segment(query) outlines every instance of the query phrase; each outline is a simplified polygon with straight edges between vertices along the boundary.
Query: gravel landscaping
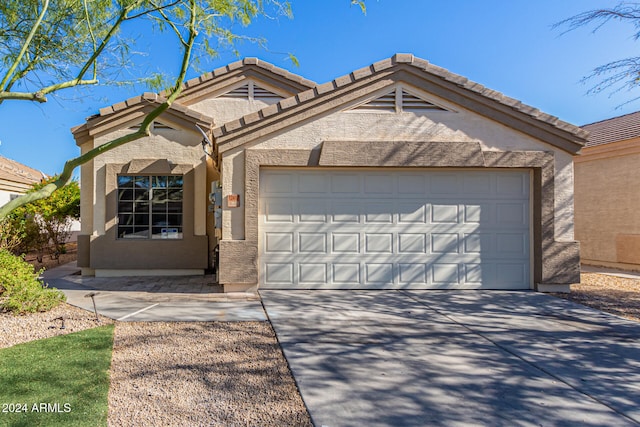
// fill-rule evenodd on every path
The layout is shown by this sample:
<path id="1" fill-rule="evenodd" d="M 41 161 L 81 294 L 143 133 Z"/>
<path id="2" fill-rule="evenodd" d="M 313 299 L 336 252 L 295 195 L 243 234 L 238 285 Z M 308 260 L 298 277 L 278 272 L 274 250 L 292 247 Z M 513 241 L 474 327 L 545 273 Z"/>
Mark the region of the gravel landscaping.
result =
<path id="1" fill-rule="evenodd" d="M 97 321 L 94 313 L 64 303 L 47 312 L 40 312 L 17 316 L 6 312 L 0 312 L 0 348 L 8 347 L 25 342 L 67 334 L 95 327 L 113 323 L 113 320 L 103 316 L 99 316 L 100 322 Z M 60 317 L 64 318 L 65 329 L 61 329 L 62 323 Z"/>
<path id="2" fill-rule="evenodd" d="M 640 280 L 595 273 L 581 273 L 581 283 L 571 285 L 571 294 L 554 294 L 556 296 L 603 311 L 623 317 L 632 320 L 640 322 Z"/>
<path id="3" fill-rule="evenodd" d="M 109 398 L 109 426 L 135 426 L 146 425 L 179 426 L 192 425 L 311 426 L 311 422 L 269 322 L 181 322 L 117 322 L 115 332 Z"/>

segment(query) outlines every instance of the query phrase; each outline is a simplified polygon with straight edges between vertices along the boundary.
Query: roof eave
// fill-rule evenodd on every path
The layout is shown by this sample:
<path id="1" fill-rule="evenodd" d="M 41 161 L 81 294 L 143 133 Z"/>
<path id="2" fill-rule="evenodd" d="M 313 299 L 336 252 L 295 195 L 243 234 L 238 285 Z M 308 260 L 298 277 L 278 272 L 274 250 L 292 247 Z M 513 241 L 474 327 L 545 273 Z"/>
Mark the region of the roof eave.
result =
<path id="1" fill-rule="evenodd" d="M 426 81 L 430 85 L 428 90 L 439 96 L 476 111 L 480 108 L 480 113 L 490 118 L 550 144 L 572 154 L 578 153 L 585 143 L 588 132 L 483 86 L 408 54 L 398 54 L 393 57 L 373 64 L 292 97 L 214 129 L 213 133 L 222 153 L 252 140 L 273 132 L 278 132 L 297 121 L 306 120 L 311 116 L 325 112 L 331 109 L 338 109 L 344 104 L 337 101 L 349 92 L 362 96 L 362 91 L 368 90 L 372 92 L 379 89 L 381 84 L 392 84 L 399 80 L 408 80 L 419 86 Z"/>

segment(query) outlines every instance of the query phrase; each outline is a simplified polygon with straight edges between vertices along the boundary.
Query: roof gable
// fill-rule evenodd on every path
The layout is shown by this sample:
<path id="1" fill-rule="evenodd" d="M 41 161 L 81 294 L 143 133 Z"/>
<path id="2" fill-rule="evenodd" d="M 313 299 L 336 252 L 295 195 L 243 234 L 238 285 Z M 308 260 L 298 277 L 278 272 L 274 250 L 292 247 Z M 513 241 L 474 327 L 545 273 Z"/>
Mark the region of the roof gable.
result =
<path id="1" fill-rule="evenodd" d="M 162 121 L 167 121 L 191 129 L 194 123 L 209 129 L 214 123 L 214 119 L 189 108 L 189 106 L 205 98 L 227 94 L 247 83 L 251 97 L 257 96 L 275 102 L 315 86 L 316 83 L 256 58 L 246 58 L 215 70 L 185 82 L 181 94 L 168 110 L 161 115 Z M 144 116 L 165 101 L 168 94 L 167 90 L 159 93 L 147 93 L 101 109 L 98 114 L 88 118 L 85 123 L 71 129 L 78 145 L 99 134 L 119 129 Z"/>
<path id="2" fill-rule="evenodd" d="M 577 153 L 583 145 L 588 133 L 577 127 L 467 79 L 408 54 L 397 54 L 392 57 L 292 96 L 275 104 L 214 129 L 213 133 L 221 153 L 272 133 L 277 132 L 316 115 L 343 109 L 344 105 L 398 83 L 403 82 L 442 98 L 571 153 Z"/>
<path id="3" fill-rule="evenodd" d="M 256 58 L 246 58 L 240 61 L 235 62 L 185 82 L 183 91 L 177 101 L 184 105 L 191 105 L 203 99 L 226 94 L 244 85 L 246 81 L 251 81 L 260 88 L 276 95 L 286 98 L 316 86 L 314 82 L 292 73 L 288 71 Z M 160 94 L 166 96 L 166 92 Z"/>
<path id="4" fill-rule="evenodd" d="M 154 93 L 145 93 L 140 96 L 131 98 L 117 104 L 100 109 L 99 114 L 91 117 L 82 125 L 71 128 L 77 145 L 80 145 L 90 139 L 112 131 L 130 126 L 138 121 L 143 120 L 146 115 L 166 101 L 164 97 Z M 196 124 L 207 129 L 213 125 L 213 119 L 175 102 L 159 116 L 159 121 L 166 125 L 173 124 L 197 132 L 194 125 Z"/>

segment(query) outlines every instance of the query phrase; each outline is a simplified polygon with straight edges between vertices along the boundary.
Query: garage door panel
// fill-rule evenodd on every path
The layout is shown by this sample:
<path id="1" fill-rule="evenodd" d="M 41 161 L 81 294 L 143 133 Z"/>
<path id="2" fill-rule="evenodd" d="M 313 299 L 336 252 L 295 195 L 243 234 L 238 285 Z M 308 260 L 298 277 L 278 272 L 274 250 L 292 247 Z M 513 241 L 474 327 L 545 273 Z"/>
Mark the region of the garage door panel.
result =
<path id="1" fill-rule="evenodd" d="M 357 203 L 341 202 L 333 202 L 331 206 L 331 211 L 332 213 L 331 218 L 332 222 L 337 224 L 344 223 L 360 223 L 361 211 L 361 205 Z"/>
<path id="2" fill-rule="evenodd" d="M 364 240 L 365 238 L 365 253 L 384 254 L 389 254 L 393 253 L 393 233 L 365 233 Z"/>
<path id="3" fill-rule="evenodd" d="M 342 263 L 336 262 L 331 264 L 332 270 L 332 276 L 334 284 L 343 285 L 360 285 L 361 282 L 360 277 L 360 263 Z"/>
<path id="4" fill-rule="evenodd" d="M 380 284 L 383 285 L 390 285 L 394 283 L 394 279 L 393 264 L 389 263 L 368 263 L 364 265 L 365 275 L 365 285 L 373 284 L 374 285 Z"/>
<path id="5" fill-rule="evenodd" d="M 294 210 L 292 201 L 285 199 L 280 199 L 276 198 L 266 201 L 265 200 L 264 210 L 264 221 L 268 223 L 294 223 Z"/>
<path id="6" fill-rule="evenodd" d="M 360 233 L 331 233 L 332 243 L 332 252 L 336 254 L 360 254 Z"/>
<path id="7" fill-rule="evenodd" d="M 382 174 L 366 174 L 364 177 L 364 194 L 373 194 L 375 198 L 382 194 L 392 194 L 394 187 L 394 181 L 392 175 Z"/>
<path id="8" fill-rule="evenodd" d="M 347 194 L 360 193 L 361 189 L 361 176 L 352 174 L 336 174 L 331 176 L 331 190 L 334 195 Z"/>
<path id="9" fill-rule="evenodd" d="M 430 192 L 433 194 L 459 194 L 459 178 L 458 174 L 454 173 L 433 173 L 430 177 Z"/>
<path id="10" fill-rule="evenodd" d="M 297 209 L 299 222 L 304 223 L 327 223 L 328 211 L 327 201 L 305 200 L 297 202 Z"/>
<path id="11" fill-rule="evenodd" d="M 524 178 L 524 176 L 514 175 L 516 174 L 506 175 L 496 176 L 496 185 L 497 195 L 502 196 L 511 197 L 516 196 L 524 196 L 528 194 L 528 182 Z"/>
<path id="12" fill-rule="evenodd" d="M 484 174 L 480 174 L 472 172 L 463 177 L 463 190 L 465 194 L 483 195 L 487 196 L 491 194 L 491 177 Z"/>
<path id="13" fill-rule="evenodd" d="M 458 234 L 450 233 L 431 233 L 431 254 L 455 254 L 459 253 L 459 245 Z"/>
<path id="14" fill-rule="evenodd" d="M 400 202 L 396 203 L 397 215 L 398 215 L 397 220 L 398 224 L 425 224 L 427 219 L 427 208 L 422 201 L 418 201 L 411 203 L 406 203 Z"/>
<path id="15" fill-rule="evenodd" d="M 427 254 L 427 233 L 398 233 L 398 254 Z"/>
<path id="16" fill-rule="evenodd" d="M 299 249 L 298 249 L 300 253 L 321 254 L 327 254 L 327 235 L 324 233 L 302 233 L 302 232 L 298 234 Z"/>
<path id="17" fill-rule="evenodd" d="M 500 203 L 496 205 L 497 215 L 497 222 L 503 227 L 521 227 L 528 224 L 528 212 L 522 204 L 523 203 Z"/>
<path id="18" fill-rule="evenodd" d="M 464 204 L 464 213 L 463 217 L 465 223 L 472 224 L 477 224 L 482 223 L 485 225 L 495 224 L 495 215 L 493 212 L 494 210 L 492 206 L 488 204 L 475 203 L 473 204 Z"/>
<path id="19" fill-rule="evenodd" d="M 434 263 L 431 267 L 431 280 L 433 284 L 444 285 L 455 285 L 460 284 L 460 270 L 458 264 L 446 263 Z"/>
<path id="20" fill-rule="evenodd" d="M 421 289 L 430 288 L 474 288 L 521 289 L 530 287 L 529 175 L 525 172 L 502 171 L 446 172 L 381 172 L 281 171 L 269 169 L 261 172 L 259 259 L 260 286 L 268 288 L 329 288 L 344 289 L 391 288 Z"/>
<path id="21" fill-rule="evenodd" d="M 265 239 L 264 238 L 265 252 L 268 253 L 281 253 L 294 254 L 294 233 L 292 232 L 284 233 L 274 232 L 264 233 Z"/>
<path id="22" fill-rule="evenodd" d="M 301 263 L 298 265 L 299 279 L 299 283 L 302 285 L 323 285 L 328 282 L 327 265 L 323 263 Z"/>
<path id="23" fill-rule="evenodd" d="M 328 176 L 321 174 L 314 173 L 312 174 L 298 175 L 297 186 L 297 192 L 302 195 L 306 194 L 309 195 L 316 195 L 319 193 L 327 193 L 329 190 L 330 181 Z"/>
<path id="24" fill-rule="evenodd" d="M 265 264 L 265 284 L 269 285 L 272 284 L 279 284 L 294 285 L 294 266 L 292 262 L 284 263 L 273 263 L 269 262 Z"/>
<path id="25" fill-rule="evenodd" d="M 431 222 L 434 224 L 457 224 L 459 221 L 459 209 L 458 205 L 446 204 L 432 204 L 431 207 Z"/>
<path id="26" fill-rule="evenodd" d="M 397 186 L 398 192 L 401 196 L 406 195 L 410 197 L 417 195 L 424 195 L 426 187 L 425 176 L 412 174 L 411 175 L 403 174 L 399 174 L 397 180 Z"/>
<path id="27" fill-rule="evenodd" d="M 399 283 L 402 285 L 426 285 L 427 283 L 428 268 L 427 264 L 423 263 L 399 263 L 398 266 Z"/>

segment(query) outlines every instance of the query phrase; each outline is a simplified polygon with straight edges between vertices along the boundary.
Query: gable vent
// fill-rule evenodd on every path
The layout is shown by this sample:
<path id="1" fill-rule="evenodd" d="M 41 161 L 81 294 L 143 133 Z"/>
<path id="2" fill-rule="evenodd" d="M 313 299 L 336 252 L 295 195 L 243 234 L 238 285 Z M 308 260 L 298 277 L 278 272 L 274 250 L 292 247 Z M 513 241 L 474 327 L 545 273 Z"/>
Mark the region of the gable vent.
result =
<path id="1" fill-rule="evenodd" d="M 153 127 L 155 130 L 164 129 L 169 129 L 174 130 L 174 128 L 170 126 L 160 122 L 154 122 Z"/>
<path id="2" fill-rule="evenodd" d="M 423 99 L 404 90 L 400 89 L 394 89 L 393 91 L 358 106 L 352 110 L 357 110 L 373 112 L 412 112 L 435 111 L 448 111 L 441 107 Z"/>
<path id="3" fill-rule="evenodd" d="M 411 94 L 403 90 L 402 93 L 402 111 L 413 112 L 423 111 L 428 110 L 434 110 L 445 111 L 445 109 Z"/>
<path id="4" fill-rule="evenodd" d="M 396 99 L 395 90 L 391 92 L 375 99 L 359 106 L 355 108 L 355 110 L 378 111 L 396 112 Z"/>
<path id="5" fill-rule="evenodd" d="M 155 130 L 167 129 L 174 130 L 175 130 L 175 128 L 160 122 L 154 121 L 152 124 L 151 128 Z M 140 129 L 141 125 L 141 123 L 139 123 L 129 127 L 130 130 L 136 130 Z"/>
<path id="6" fill-rule="evenodd" d="M 257 100 L 269 103 L 274 103 L 284 98 L 283 97 L 267 89 L 261 87 L 252 82 L 248 82 L 248 83 L 231 91 L 221 95 L 222 98 L 232 98 L 250 100 Z"/>
<path id="7" fill-rule="evenodd" d="M 253 89 L 253 99 L 258 100 L 267 101 L 278 101 L 284 98 L 283 97 L 272 92 L 266 89 L 260 87 L 254 84 Z"/>
<path id="8" fill-rule="evenodd" d="M 249 99 L 249 94 L 250 92 L 249 88 L 249 84 L 245 85 L 237 88 L 220 96 L 220 97 L 227 98 L 236 98 Z"/>

